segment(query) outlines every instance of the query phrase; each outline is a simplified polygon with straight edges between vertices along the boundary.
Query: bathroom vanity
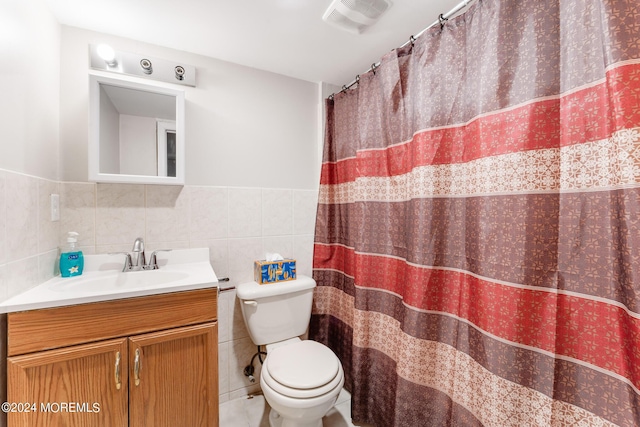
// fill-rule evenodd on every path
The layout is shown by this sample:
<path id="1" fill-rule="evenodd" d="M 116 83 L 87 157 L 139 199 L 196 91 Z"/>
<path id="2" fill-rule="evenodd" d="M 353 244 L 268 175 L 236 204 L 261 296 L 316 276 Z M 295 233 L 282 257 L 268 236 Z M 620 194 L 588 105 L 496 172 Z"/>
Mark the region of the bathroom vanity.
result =
<path id="1" fill-rule="evenodd" d="M 218 426 L 217 288 L 211 278 L 183 278 L 168 285 L 157 277 L 178 278 L 180 270 L 206 274 L 206 265 L 185 264 L 166 267 L 166 275 L 147 275 L 152 272 L 96 272 L 81 289 L 90 289 L 92 280 L 108 281 L 105 277 L 117 277 L 122 288 L 123 279 L 133 282 L 124 293 L 144 294 L 126 297 L 109 295 L 76 297 L 76 301 L 86 299 L 98 300 L 70 304 L 50 303 L 48 307 L 12 311 L 7 314 L 7 407 L 2 407 L 7 413 L 8 426 L 76 426 L 80 427 L 139 426 Z M 57 277 L 41 291 L 45 295 L 58 284 L 75 287 Z"/>

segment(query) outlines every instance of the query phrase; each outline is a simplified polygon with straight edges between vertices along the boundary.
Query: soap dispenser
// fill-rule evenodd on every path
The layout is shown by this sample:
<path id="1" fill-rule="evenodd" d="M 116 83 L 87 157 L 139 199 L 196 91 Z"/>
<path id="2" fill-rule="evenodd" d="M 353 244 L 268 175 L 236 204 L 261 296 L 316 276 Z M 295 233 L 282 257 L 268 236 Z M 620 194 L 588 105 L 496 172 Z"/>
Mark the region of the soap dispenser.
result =
<path id="1" fill-rule="evenodd" d="M 82 275 L 84 264 L 84 259 L 82 251 L 77 248 L 77 239 L 78 233 L 73 231 L 69 232 L 68 231 L 67 244 L 62 250 L 59 263 L 60 271 L 62 277 L 70 277 Z"/>

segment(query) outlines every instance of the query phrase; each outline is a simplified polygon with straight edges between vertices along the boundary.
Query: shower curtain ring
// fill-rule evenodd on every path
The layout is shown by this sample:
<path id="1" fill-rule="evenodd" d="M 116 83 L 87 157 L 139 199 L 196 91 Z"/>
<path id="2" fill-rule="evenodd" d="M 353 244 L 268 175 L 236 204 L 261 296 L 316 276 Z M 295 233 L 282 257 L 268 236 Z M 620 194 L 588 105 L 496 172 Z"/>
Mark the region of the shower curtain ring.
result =
<path id="1" fill-rule="evenodd" d="M 356 75 L 355 80 L 355 84 L 358 84 L 359 86 L 360 76 L 360 75 Z"/>
<path id="2" fill-rule="evenodd" d="M 416 40 L 413 35 L 411 35 L 409 41 L 412 47 L 414 46 Z"/>
<path id="3" fill-rule="evenodd" d="M 445 18 L 443 14 L 441 13 L 439 16 L 438 20 L 439 20 L 441 28 L 441 32 L 442 31 L 445 25 L 445 24 L 448 20 L 448 18 Z"/>
<path id="4" fill-rule="evenodd" d="M 348 90 L 348 86 L 347 85 L 343 85 L 342 88 L 342 92 L 346 92 Z"/>
<path id="5" fill-rule="evenodd" d="M 374 63 L 376 62 L 372 63 L 371 68 L 371 70 L 375 76 L 376 72 L 375 71 L 377 67 L 376 68 L 376 63 Z"/>

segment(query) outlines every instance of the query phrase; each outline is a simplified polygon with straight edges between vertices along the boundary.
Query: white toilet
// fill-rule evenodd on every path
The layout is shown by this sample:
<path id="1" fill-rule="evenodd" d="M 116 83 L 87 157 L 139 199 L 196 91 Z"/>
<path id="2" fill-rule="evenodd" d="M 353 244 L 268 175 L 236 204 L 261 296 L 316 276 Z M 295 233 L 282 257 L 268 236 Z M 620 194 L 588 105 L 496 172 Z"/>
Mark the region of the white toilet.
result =
<path id="1" fill-rule="evenodd" d="M 267 355 L 262 367 L 260 378 L 263 393 L 271 408 L 269 419 L 270 427 L 322 427 L 322 418 L 333 406 L 344 384 L 344 374 L 340 361 L 332 350 L 318 342 L 299 339 L 307 330 L 310 319 L 315 281 L 310 277 L 298 275 L 298 280 L 260 285 L 255 282 L 244 283 L 236 286 L 237 296 L 241 303 L 243 316 L 252 340 L 256 345 L 266 345 Z"/>

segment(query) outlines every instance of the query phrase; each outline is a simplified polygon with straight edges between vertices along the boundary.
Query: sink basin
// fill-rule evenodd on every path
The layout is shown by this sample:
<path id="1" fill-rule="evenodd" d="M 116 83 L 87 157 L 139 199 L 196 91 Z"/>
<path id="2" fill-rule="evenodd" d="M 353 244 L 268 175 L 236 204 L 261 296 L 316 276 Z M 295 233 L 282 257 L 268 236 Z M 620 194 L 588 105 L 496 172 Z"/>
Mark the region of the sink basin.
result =
<path id="1" fill-rule="evenodd" d="M 128 289 L 132 290 L 142 288 L 153 287 L 183 280 L 187 278 L 188 274 L 184 272 L 175 271 L 153 270 L 146 271 L 120 272 L 116 273 L 112 272 L 95 277 L 83 277 L 71 278 L 63 280 L 51 285 L 50 289 L 54 291 L 63 292 L 82 289 L 83 291 L 122 290 Z"/>
<path id="2" fill-rule="evenodd" d="M 0 313 L 7 313 L 37 309 L 57 307 L 112 300 L 216 287 L 218 280 L 211 266 L 208 248 L 176 249 L 163 255 L 158 261 L 160 269 L 122 272 L 122 259 L 108 254 L 85 255 L 84 273 L 80 276 L 65 278 L 58 276 L 14 296 L 0 303 Z"/>

